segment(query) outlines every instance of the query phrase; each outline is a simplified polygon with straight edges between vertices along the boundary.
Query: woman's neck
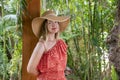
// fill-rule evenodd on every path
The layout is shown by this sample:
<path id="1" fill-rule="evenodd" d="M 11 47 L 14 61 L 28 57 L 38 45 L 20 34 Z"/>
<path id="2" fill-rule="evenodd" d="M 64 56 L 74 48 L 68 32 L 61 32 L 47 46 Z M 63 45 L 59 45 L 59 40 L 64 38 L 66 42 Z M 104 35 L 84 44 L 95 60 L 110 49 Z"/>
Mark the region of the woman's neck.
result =
<path id="1" fill-rule="evenodd" d="M 55 34 L 48 34 L 47 37 L 47 41 L 54 41 L 55 39 Z"/>

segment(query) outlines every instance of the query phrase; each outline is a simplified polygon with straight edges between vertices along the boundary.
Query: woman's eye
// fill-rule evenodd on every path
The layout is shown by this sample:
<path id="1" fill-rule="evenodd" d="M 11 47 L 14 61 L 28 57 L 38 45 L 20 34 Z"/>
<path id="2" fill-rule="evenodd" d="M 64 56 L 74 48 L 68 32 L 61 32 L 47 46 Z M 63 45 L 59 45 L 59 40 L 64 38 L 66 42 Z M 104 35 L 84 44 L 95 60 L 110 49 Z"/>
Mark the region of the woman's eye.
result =
<path id="1" fill-rule="evenodd" d="M 52 24 L 50 22 L 47 24 Z"/>

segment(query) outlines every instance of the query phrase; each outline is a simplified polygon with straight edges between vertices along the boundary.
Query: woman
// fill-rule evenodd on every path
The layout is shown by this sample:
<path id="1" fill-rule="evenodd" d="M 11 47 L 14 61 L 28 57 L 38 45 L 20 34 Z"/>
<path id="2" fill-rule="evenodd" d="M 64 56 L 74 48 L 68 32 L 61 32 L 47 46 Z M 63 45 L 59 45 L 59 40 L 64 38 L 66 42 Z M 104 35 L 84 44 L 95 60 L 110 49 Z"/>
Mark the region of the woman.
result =
<path id="1" fill-rule="evenodd" d="M 56 16 L 54 12 L 52 11 L 46 11 L 42 16 L 37 18 L 33 19 L 32 24 L 32 29 L 36 37 L 40 39 L 39 40 L 33 52 L 28 64 L 27 69 L 28 72 L 33 74 L 36 75 L 37 75 L 37 80 L 66 80 L 64 73 L 65 67 L 66 69 L 67 58 L 67 54 L 66 52 L 67 46 L 63 40 L 61 39 L 59 39 L 59 33 L 65 30 L 65 29 L 68 25 L 70 20 L 70 18 L 66 16 Z"/>

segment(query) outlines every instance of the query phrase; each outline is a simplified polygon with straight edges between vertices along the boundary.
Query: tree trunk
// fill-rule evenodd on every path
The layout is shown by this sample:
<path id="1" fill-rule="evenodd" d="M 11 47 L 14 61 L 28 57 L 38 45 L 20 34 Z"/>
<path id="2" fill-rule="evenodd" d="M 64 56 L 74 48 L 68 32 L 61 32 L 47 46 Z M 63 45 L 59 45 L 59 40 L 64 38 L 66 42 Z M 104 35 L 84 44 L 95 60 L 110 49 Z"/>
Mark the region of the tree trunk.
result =
<path id="1" fill-rule="evenodd" d="M 109 52 L 108 50 L 109 54 L 109 59 L 111 63 L 112 61 L 112 66 L 113 64 L 118 75 L 119 79 L 120 80 L 120 26 L 119 25 L 115 25 L 111 31 L 108 37 L 107 38 L 107 43 L 109 47 Z"/>
<path id="2" fill-rule="evenodd" d="M 23 33 L 22 37 L 23 41 L 22 52 L 22 80 L 36 80 L 36 77 L 28 73 L 27 72 L 27 66 L 29 59 L 31 56 L 31 54 L 38 40 L 34 35 L 32 31 L 31 24 L 31 20 L 32 22 L 33 18 L 41 16 L 40 15 L 40 0 L 26 0 L 27 4 L 27 8 L 28 12 L 26 10 L 25 13 L 23 16 L 23 25 L 22 23 L 23 27 Z M 25 15 L 28 13 L 28 14 L 26 17 Z"/>

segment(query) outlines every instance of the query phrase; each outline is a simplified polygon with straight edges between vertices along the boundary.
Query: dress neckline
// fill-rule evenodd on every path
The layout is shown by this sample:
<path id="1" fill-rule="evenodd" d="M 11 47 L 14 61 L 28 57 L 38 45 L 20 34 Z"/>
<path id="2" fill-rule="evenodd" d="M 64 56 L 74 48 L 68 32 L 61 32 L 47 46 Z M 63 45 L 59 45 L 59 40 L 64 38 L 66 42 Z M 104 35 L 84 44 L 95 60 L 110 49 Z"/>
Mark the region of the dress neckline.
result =
<path id="1" fill-rule="evenodd" d="M 46 51 L 45 50 L 44 54 L 48 53 L 54 49 L 57 45 L 59 41 L 59 38 L 57 41 L 56 39 L 56 43 L 52 46 L 54 47 L 52 47 Z"/>

